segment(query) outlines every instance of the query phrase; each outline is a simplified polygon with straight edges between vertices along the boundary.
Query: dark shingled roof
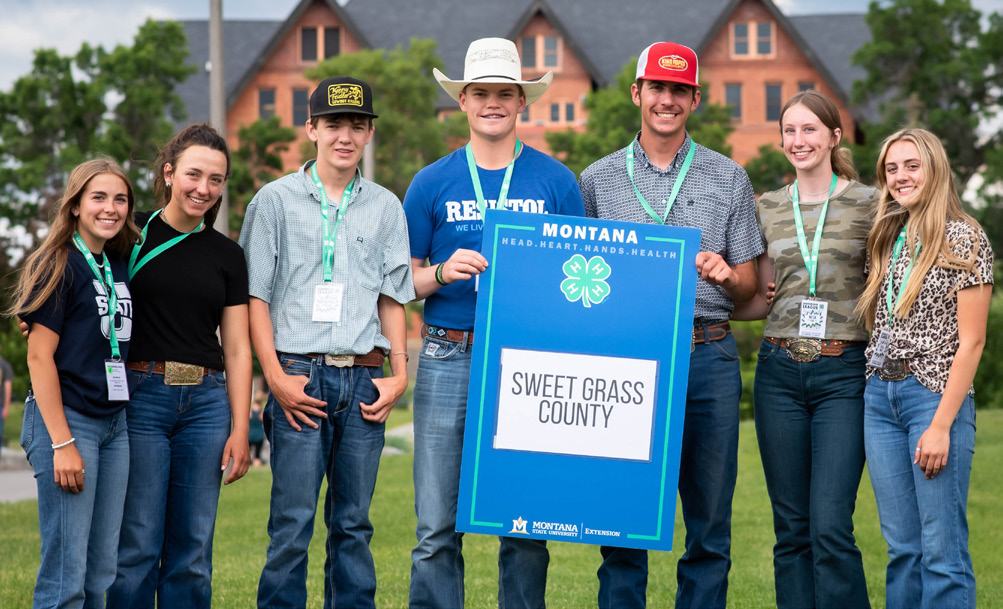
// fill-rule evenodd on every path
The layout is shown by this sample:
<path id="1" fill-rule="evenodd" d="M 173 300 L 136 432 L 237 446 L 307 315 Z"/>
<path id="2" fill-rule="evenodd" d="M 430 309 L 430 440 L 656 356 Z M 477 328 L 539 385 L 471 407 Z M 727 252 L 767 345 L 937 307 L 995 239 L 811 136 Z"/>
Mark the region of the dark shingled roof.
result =
<path id="1" fill-rule="evenodd" d="M 384 48 L 407 45 L 411 38 L 431 38 L 437 41 L 444 72 L 452 78 L 462 78 L 464 56 L 470 40 L 492 36 L 514 38 L 538 10 L 564 35 L 566 44 L 578 55 L 598 87 L 611 83 L 629 59 L 637 56 L 650 41 L 670 40 L 694 47 L 698 52 L 735 8 L 738 0 L 633 0 L 622 2 L 603 0 L 508 0 L 504 2 L 471 0 L 350 0 L 343 8 L 330 1 L 349 21 L 348 28 L 364 34 L 365 42 Z M 853 80 L 863 76 L 863 69 L 850 64 L 851 55 L 872 37 L 862 14 L 784 16 L 770 0 L 763 1 L 780 18 L 782 27 L 790 27 L 795 37 L 809 47 L 805 50 L 844 99 L 848 99 Z M 224 28 L 227 102 L 232 103 L 251 75 L 247 71 L 263 62 L 275 36 L 292 25 L 309 1 L 303 0 L 285 21 L 225 21 Z M 199 70 L 178 88 L 192 122 L 209 120 L 208 75 L 204 67 L 208 58 L 208 22 L 187 20 L 183 23 L 190 47 L 189 62 Z M 443 94 L 436 106 L 447 108 L 455 107 L 455 102 Z"/>

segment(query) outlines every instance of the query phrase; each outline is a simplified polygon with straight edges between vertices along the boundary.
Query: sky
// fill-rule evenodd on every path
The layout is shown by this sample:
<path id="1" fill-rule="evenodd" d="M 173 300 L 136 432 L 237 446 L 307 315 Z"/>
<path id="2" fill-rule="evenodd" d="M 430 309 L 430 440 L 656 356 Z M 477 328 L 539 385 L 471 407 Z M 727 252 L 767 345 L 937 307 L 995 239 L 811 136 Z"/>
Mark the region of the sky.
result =
<path id="1" fill-rule="evenodd" d="M 175 19 L 179 20 L 208 19 L 210 0 L 91 0 L 84 2 L 77 0 L 0 0 L 0 90 L 8 90 L 16 79 L 30 71 L 34 49 L 54 46 L 63 56 L 75 53 L 84 41 L 111 48 L 120 43 L 131 43 L 140 24 L 150 17 L 158 20 Z M 223 0 L 224 19 L 284 20 L 299 0 Z M 843 0 L 839 3 L 828 0 L 774 0 L 780 9 L 789 15 L 834 12 L 866 12 L 869 0 Z M 1003 0 L 973 0 L 983 10 L 992 7 L 1003 8 Z M 343 3 L 363 0 L 338 0 Z"/>

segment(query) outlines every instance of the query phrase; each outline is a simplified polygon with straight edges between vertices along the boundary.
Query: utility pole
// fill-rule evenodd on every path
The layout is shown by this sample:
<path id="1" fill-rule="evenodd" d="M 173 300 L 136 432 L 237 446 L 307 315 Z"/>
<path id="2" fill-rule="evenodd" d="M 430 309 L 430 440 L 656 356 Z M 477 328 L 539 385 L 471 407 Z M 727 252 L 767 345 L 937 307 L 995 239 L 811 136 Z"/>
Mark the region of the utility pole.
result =
<path id="1" fill-rule="evenodd" d="M 210 65 L 209 69 L 210 83 L 210 123 L 226 140 L 226 98 L 224 72 L 223 33 L 222 0 L 209 0 L 210 10 L 209 30 L 210 52 Z M 219 212 L 215 221 L 214 228 L 222 234 L 229 236 L 229 225 L 228 196 L 226 187 L 224 187 Z"/>

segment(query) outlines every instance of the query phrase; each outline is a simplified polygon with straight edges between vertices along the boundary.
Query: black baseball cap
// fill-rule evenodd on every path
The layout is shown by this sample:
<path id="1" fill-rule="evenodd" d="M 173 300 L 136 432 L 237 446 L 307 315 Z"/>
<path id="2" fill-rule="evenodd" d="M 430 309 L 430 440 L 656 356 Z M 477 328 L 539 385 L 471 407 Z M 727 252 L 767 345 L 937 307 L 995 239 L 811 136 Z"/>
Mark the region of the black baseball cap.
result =
<path id="1" fill-rule="evenodd" d="M 379 117 L 373 112 L 372 103 L 372 90 L 368 84 L 360 80 L 346 76 L 339 76 L 326 79 L 315 89 L 310 98 L 310 118 L 326 115 L 348 113 L 363 115 L 375 118 Z"/>

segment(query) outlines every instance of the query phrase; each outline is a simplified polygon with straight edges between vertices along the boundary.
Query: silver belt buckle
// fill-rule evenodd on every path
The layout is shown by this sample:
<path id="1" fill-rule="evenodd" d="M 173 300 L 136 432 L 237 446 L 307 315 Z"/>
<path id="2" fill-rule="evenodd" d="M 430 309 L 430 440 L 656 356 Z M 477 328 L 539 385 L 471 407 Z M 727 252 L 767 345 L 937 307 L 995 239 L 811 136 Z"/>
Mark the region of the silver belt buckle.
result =
<path id="1" fill-rule="evenodd" d="M 822 346 L 822 342 L 816 339 L 802 338 L 796 339 L 788 339 L 787 344 L 787 356 L 796 362 L 807 363 L 816 361 L 820 358 Z"/>
<path id="2" fill-rule="evenodd" d="M 354 366 L 356 355 L 342 355 L 324 354 L 324 361 L 325 365 L 341 368 Z"/>
<path id="3" fill-rule="evenodd" d="M 909 373 L 906 367 L 905 360 L 899 359 L 886 359 L 881 367 L 878 371 L 879 378 L 884 381 L 898 381 L 903 380 L 907 377 Z"/>

